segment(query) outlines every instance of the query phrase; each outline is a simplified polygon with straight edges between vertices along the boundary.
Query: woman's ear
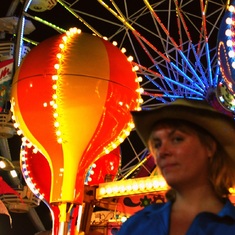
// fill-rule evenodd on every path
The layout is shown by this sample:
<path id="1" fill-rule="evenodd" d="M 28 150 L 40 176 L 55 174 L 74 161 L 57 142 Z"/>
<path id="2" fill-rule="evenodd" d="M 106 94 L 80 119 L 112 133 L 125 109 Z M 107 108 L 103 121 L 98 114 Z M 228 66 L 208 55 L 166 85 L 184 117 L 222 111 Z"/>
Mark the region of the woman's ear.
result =
<path id="1" fill-rule="evenodd" d="M 209 142 L 207 146 L 207 154 L 208 158 L 212 158 L 214 155 L 216 151 L 217 147 L 217 145 L 215 141 L 213 140 L 209 141 Z"/>

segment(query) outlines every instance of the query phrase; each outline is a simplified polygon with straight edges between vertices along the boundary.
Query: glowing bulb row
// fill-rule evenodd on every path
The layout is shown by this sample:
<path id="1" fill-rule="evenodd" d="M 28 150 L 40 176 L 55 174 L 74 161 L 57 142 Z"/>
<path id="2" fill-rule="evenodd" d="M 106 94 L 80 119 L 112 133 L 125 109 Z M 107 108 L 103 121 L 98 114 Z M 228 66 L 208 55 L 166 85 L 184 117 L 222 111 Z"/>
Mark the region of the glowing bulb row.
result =
<path id="1" fill-rule="evenodd" d="M 116 139 L 103 149 L 103 153 L 107 154 L 109 153 L 123 142 L 126 137 L 130 135 L 131 130 L 134 128 L 134 124 L 131 122 L 130 121 L 127 125 L 126 129 L 125 127 L 124 129 Z M 138 99 L 136 101 L 137 105 L 136 110 L 140 110 L 140 104 L 144 103 L 143 102 L 143 98 L 142 100 L 141 95 L 144 91 L 143 89 L 139 87 L 136 91 L 138 95 Z M 132 67 L 132 71 L 135 72 L 139 70 L 139 67 L 136 65 Z M 142 77 L 137 77 L 135 80 L 136 83 L 142 82 Z M 127 61 L 132 62 L 133 60 L 133 56 L 129 56 L 127 59 Z M 122 47 L 121 51 L 123 54 L 126 53 L 126 49 Z M 122 106 L 124 102 L 120 101 L 119 101 L 119 105 Z M 115 46 L 117 46 L 117 42 L 115 42 L 111 43 Z M 105 37 L 103 37 L 104 40 L 109 40 Z M 130 108 L 128 107 L 127 107 L 128 109 Z"/>
<path id="2" fill-rule="evenodd" d="M 221 62 L 220 59 L 223 58 L 222 56 L 221 58 L 221 52 L 223 53 L 226 69 L 227 68 L 231 74 L 234 73 L 230 70 L 235 69 L 235 61 L 234 40 L 234 32 L 233 28 L 235 24 L 235 21 L 233 20 L 233 16 L 235 12 L 233 4 L 228 7 L 229 16 L 225 20 L 226 27 L 225 28 L 224 35 L 226 39 L 225 38 L 225 42 L 221 41 L 219 42 L 219 46 L 220 50 L 218 50 L 218 64 L 220 65 L 220 69 L 222 74 L 222 76 L 225 81 L 227 86 L 230 91 L 232 90 L 232 84 L 229 78 L 227 78 L 224 68 L 221 66 Z"/>
<path id="3" fill-rule="evenodd" d="M 132 68 L 132 71 L 135 72 L 139 71 L 139 66 L 135 64 Z M 144 89 L 143 88 L 139 88 L 135 91 L 138 93 L 139 93 L 139 95 L 144 93 Z M 137 77 L 135 80 L 135 82 L 139 83 L 143 81 L 143 78 L 141 77 Z M 126 59 L 128 60 L 126 61 L 133 62 L 134 59 L 133 56 L 130 56 Z M 124 55 L 126 52 L 126 48 L 122 48 L 121 51 Z M 144 103 L 143 102 L 142 98 L 139 98 L 139 100 L 137 102 L 140 104 Z M 112 44 L 115 46 L 117 46 L 118 45 L 116 41 L 115 40 Z M 104 40 L 108 40 L 108 38 L 107 37 L 103 37 Z"/>
<path id="4" fill-rule="evenodd" d="M 106 154 L 110 153 L 110 152 L 116 148 L 124 141 L 126 137 L 130 135 L 130 133 L 134 127 L 134 126 L 133 122 L 129 122 L 127 125 L 126 129 L 125 127 L 124 129 L 116 139 L 103 149 L 103 152 Z"/>
<path id="5" fill-rule="evenodd" d="M 41 200 L 45 199 L 44 198 L 44 194 L 39 191 L 41 190 L 37 188 L 35 183 L 33 183 L 32 178 L 30 176 L 30 171 L 28 170 L 27 157 L 27 153 L 24 149 L 24 145 L 22 145 L 21 154 L 21 166 L 23 175 L 27 184 L 30 189 L 34 194 L 36 196 Z M 36 148 L 34 148 L 33 152 L 37 152 Z"/>
<path id="6" fill-rule="evenodd" d="M 37 147 L 32 144 L 24 135 L 23 131 L 20 129 L 20 125 L 19 124 L 16 120 L 16 117 L 14 115 L 14 108 L 12 108 L 16 105 L 15 104 L 13 101 L 12 104 L 11 110 L 13 114 L 12 117 L 12 119 L 14 123 L 13 125 L 16 130 L 17 135 L 21 136 L 22 146 L 27 146 L 28 148 L 32 148 L 32 147 L 34 148 L 33 152 L 36 153 L 38 151 Z"/>
<path id="7" fill-rule="evenodd" d="M 66 32 L 66 35 L 62 37 L 62 40 L 60 44 L 59 45 L 59 51 L 56 56 L 57 61 L 54 65 L 54 67 L 56 72 L 57 73 L 52 75 L 52 79 L 53 83 L 52 88 L 54 92 L 52 96 L 52 100 L 50 103 L 54 110 L 53 116 L 55 120 L 54 122 L 55 132 L 55 133 L 57 137 L 57 141 L 58 143 L 62 143 L 63 139 L 61 129 L 60 131 L 61 124 L 59 120 L 58 106 L 57 102 L 58 98 L 57 92 L 59 88 L 59 85 L 58 85 L 60 78 L 60 72 L 62 65 L 64 51 L 66 50 L 67 43 L 68 44 L 74 36 L 81 33 L 81 30 L 76 28 L 71 28 L 70 30 Z"/>
<path id="8" fill-rule="evenodd" d="M 225 36 L 228 38 L 226 42 L 226 46 L 229 48 L 228 55 L 229 58 L 234 59 L 235 57 L 235 53 L 233 49 L 234 44 L 233 40 L 234 34 L 233 30 L 232 30 L 235 24 L 234 19 L 233 21 L 233 16 L 235 12 L 235 9 L 233 5 L 230 5 L 228 8 L 229 13 L 230 11 L 230 17 L 227 17 L 225 21 L 225 22 L 229 29 L 225 30 Z M 234 60 L 231 64 L 232 68 L 235 68 L 235 62 Z"/>
<path id="9" fill-rule="evenodd" d="M 147 177 L 131 179 L 121 181 L 117 181 L 99 184 L 99 188 L 97 188 L 96 193 L 96 198 L 98 199 L 112 197 L 116 197 L 120 196 L 131 195 L 147 193 L 159 191 L 166 191 L 168 187 L 164 179 L 160 176 L 153 176 L 151 177 Z"/>

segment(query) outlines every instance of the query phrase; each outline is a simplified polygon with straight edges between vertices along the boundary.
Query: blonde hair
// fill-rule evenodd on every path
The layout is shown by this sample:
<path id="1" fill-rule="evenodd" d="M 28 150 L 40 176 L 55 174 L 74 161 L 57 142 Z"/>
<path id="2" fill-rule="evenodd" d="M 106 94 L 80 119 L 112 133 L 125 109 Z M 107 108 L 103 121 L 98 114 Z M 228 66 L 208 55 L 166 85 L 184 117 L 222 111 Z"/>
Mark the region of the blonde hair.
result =
<path id="1" fill-rule="evenodd" d="M 228 156 L 220 145 L 217 144 L 217 149 L 213 157 L 210 162 L 209 174 L 210 178 L 209 179 L 213 186 L 216 193 L 219 197 L 227 197 L 231 194 L 230 193 L 229 189 L 235 186 L 235 165 L 234 161 L 230 158 Z"/>

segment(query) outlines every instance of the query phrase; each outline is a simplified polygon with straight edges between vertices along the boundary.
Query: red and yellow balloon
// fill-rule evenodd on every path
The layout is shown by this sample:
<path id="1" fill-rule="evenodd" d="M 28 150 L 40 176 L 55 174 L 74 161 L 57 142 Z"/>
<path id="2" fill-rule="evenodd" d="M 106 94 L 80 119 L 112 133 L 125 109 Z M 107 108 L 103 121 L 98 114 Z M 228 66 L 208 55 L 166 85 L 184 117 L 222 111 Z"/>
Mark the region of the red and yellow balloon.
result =
<path id="1" fill-rule="evenodd" d="M 92 165 L 90 170 L 88 171 L 87 176 L 87 184 L 90 185 L 98 185 L 107 181 L 114 181 L 116 176 L 118 175 L 118 171 L 120 167 L 121 163 L 121 155 L 120 146 L 119 146 L 108 154 L 106 154 L 95 161 Z"/>
<path id="2" fill-rule="evenodd" d="M 43 200 L 47 203 L 50 201 L 51 172 L 47 159 L 38 151 L 35 151 L 34 147 L 29 147 L 28 145 L 22 146 L 20 163 L 22 172 L 26 182 L 29 187 L 34 194 L 39 198 Z M 121 163 L 121 151 L 120 146 L 113 150 L 109 153 L 102 156 L 94 162 L 88 171 L 86 177 L 86 184 L 91 185 L 97 185 L 106 181 L 107 176 L 110 181 L 114 181 L 118 173 Z"/>
<path id="3" fill-rule="evenodd" d="M 12 95 L 11 102 L 16 124 L 23 134 L 46 158 L 50 166 L 51 176 L 50 196 L 49 203 L 57 203 L 64 204 L 68 203 L 83 204 L 83 186 L 86 173 L 90 165 L 101 156 L 115 148 L 123 141 L 133 127 L 131 120 L 130 110 L 138 109 L 140 100 L 139 86 L 136 74 L 126 56 L 116 47 L 109 42 L 101 38 L 81 32 L 77 29 L 71 29 L 65 34 L 53 37 L 44 41 L 30 51 L 22 63 L 15 75 L 12 86 Z"/>
<path id="4" fill-rule="evenodd" d="M 53 216 L 53 229 L 52 227 L 53 234 L 58 234 L 59 224 L 59 209 L 57 205 L 49 205 L 50 197 L 51 175 L 50 167 L 47 160 L 39 151 L 35 151 L 35 149 L 29 145 L 22 146 L 20 163 L 23 175 L 27 184 L 33 193 L 39 198 L 44 201 L 49 208 Z M 120 164 L 121 157 L 120 146 L 109 153 L 102 156 L 98 159 L 92 164 L 91 170 L 89 170 L 86 177 L 92 179 L 86 183 L 89 185 L 97 185 L 101 183 L 105 182 L 105 176 L 108 174 L 114 180 L 117 175 Z M 73 207 L 73 214 L 71 222 L 70 220 L 70 234 L 74 234 L 71 231 L 75 231 L 76 227 L 76 220 L 77 216 L 73 215 L 76 211 L 77 207 Z M 90 171 L 95 172 L 92 175 Z M 93 165 L 97 165 L 95 168 Z"/>

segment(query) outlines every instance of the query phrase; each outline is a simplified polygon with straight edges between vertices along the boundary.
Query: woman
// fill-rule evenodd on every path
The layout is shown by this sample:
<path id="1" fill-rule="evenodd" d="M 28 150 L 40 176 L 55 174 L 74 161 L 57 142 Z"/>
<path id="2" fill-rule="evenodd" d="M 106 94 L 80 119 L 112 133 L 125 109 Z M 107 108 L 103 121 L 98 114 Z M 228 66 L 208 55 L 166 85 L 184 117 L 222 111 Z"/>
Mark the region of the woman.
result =
<path id="1" fill-rule="evenodd" d="M 235 185 L 235 123 L 232 118 L 216 111 L 204 101 L 200 101 L 183 99 L 180 99 L 168 104 L 159 105 L 156 109 L 137 112 L 132 112 L 134 122 L 138 133 L 154 157 L 163 177 L 171 188 L 166 195 L 168 202 L 164 204 L 153 204 L 138 212 L 126 221 L 121 228 L 118 235 L 154 235 L 209 235 L 230 235 L 235 234 L 235 208 L 229 200 L 229 188 Z"/>

